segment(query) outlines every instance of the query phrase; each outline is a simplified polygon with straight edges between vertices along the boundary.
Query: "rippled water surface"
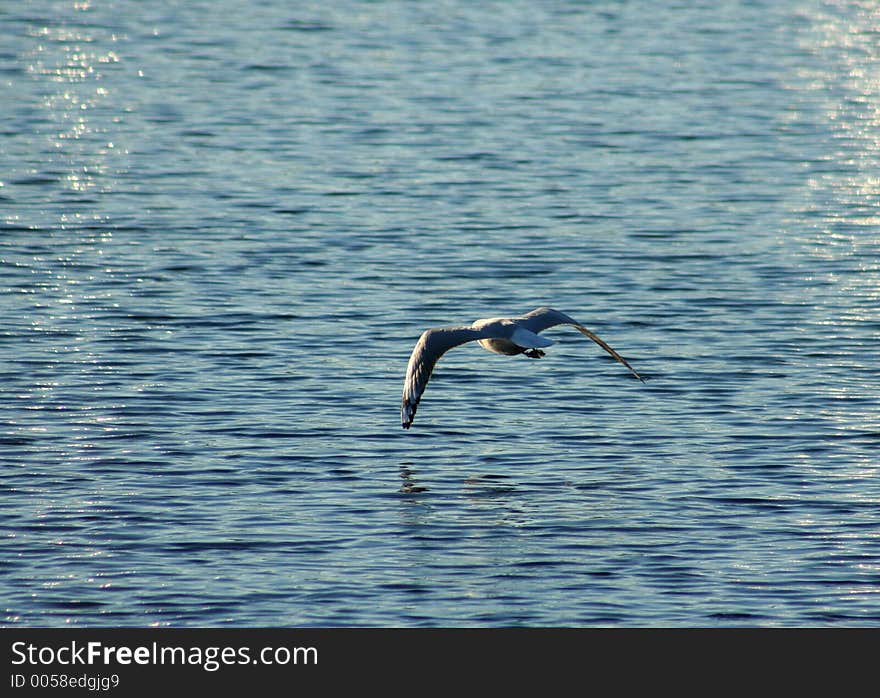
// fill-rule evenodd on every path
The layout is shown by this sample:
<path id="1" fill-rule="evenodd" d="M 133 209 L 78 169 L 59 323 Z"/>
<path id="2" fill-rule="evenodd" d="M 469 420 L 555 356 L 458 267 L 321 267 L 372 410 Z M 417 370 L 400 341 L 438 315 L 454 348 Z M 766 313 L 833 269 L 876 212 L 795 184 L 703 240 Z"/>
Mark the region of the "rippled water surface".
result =
<path id="1" fill-rule="evenodd" d="M 35 1 L 0 8 L 0 253 L 3 306 L 0 318 L 2 525 L 0 608 L 6 625 L 880 625 L 880 48 L 880 13 L 866 2 L 465 2 Z M 542 304 L 566 311 L 605 338 L 650 379 L 642 385 L 569 327 L 546 331 L 557 342 L 541 361 L 489 354 L 474 344 L 453 350 L 439 363 L 411 431 L 399 427 L 400 393 L 409 352 L 424 328 L 527 312 Z"/>

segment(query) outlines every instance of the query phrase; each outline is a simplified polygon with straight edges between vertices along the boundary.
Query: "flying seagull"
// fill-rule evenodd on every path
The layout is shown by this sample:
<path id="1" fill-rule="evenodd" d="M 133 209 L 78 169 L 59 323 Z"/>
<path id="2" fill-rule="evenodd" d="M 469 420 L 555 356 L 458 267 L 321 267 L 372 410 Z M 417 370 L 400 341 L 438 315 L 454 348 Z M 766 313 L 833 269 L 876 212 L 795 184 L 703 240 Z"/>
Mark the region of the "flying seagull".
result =
<path id="1" fill-rule="evenodd" d="M 553 341 L 539 335 L 544 330 L 558 325 L 569 324 L 595 342 L 619 362 L 628 368 L 637 379 L 645 381 L 622 356 L 595 334 L 564 313 L 547 307 L 540 307 L 522 316 L 515 318 L 494 318 L 478 320 L 471 325 L 453 326 L 426 330 L 415 345 L 408 363 L 402 396 L 401 419 L 403 428 L 407 430 L 411 426 L 420 400 L 436 363 L 446 351 L 471 341 L 476 341 L 486 350 L 505 355 L 521 354 L 536 359 L 545 355 L 541 348 L 553 345 Z"/>

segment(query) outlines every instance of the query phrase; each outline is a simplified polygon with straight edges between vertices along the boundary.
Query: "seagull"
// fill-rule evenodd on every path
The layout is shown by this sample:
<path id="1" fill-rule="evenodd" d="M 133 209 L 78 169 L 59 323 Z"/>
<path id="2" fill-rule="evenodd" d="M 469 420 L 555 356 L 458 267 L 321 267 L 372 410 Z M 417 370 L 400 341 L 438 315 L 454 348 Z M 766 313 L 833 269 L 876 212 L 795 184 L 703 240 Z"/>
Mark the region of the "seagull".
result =
<path id="1" fill-rule="evenodd" d="M 559 325 L 570 325 L 595 342 L 616 360 L 625 366 L 641 381 L 645 380 L 620 354 L 595 334 L 566 314 L 548 307 L 540 307 L 524 315 L 514 318 L 493 318 L 477 320 L 469 326 L 465 325 L 428 329 L 420 337 L 413 350 L 408 363 L 403 390 L 401 410 L 401 420 L 403 429 L 409 429 L 414 419 L 418 405 L 436 363 L 444 353 L 455 347 L 475 340 L 486 350 L 505 355 L 523 354 L 528 357 L 536 359 L 544 356 L 543 348 L 552 345 L 553 341 L 539 335 L 543 330 Z"/>

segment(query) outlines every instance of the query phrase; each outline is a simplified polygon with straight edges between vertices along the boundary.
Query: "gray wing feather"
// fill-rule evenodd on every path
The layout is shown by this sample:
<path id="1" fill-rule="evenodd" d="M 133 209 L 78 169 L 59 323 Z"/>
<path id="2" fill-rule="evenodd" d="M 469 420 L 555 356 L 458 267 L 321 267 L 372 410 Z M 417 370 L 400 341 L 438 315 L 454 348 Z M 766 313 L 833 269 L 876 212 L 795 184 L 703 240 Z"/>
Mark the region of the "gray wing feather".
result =
<path id="1" fill-rule="evenodd" d="M 566 314 L 548 307 L 540 307 L 518 318 L 517 322 L 531 331 L 537 333 L 554 326 L 565 324 L 574 326 L 577 330 L 592 340 L 616 360 L 630 370 L 636 378 L 644 383 L 644 378 L 614 349 L 598 336 Z"/>
<path id="2" fill-rule="evenodd" d="M 401 420 L 403 428 L 408 429 L 412 423 L 420 400 L 436 363 L 445 352 L 462 344 L 487 337 L 485 332 L 468 327 L 449 327 L 426 330 L 421 336 L 415 346 L 409 360 L 404 384 L 401 408 Z"/>
<path id="3" fill-rule="evenodd" d="M 554 326 L 562 324 L 568 324 L 577 325 L 578 323 L 572 318 L 559 311 L 546 307 L 540 307 L 518 318 L 517 322 L 531 331 L 537 333 Z"/>

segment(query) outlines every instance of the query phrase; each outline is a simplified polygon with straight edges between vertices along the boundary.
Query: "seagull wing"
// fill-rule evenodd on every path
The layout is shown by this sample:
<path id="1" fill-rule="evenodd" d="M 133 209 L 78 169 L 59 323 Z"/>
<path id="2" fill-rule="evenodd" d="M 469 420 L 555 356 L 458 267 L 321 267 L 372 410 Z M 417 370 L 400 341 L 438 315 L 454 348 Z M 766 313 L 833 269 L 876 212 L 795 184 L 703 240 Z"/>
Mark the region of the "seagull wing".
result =
<path id="1" fill-rule="evenodd" d="M 412 423 L 421 397 L 426 387 L 435 364 L 446 351 L 465 343 L 488 337 L 487 332 L 463 326 L 445 328 L 429 329 L 422 334 L 415 346 L 408 363 L 404 385 L 401 409 L 401 420 L 403 428 L 408 429 Z"/>
<path id="2" fill-rule="evenodd" d="M 628 368 L 636 378 L 644 383 L 644 378 L 617 352 L 602 339 L 569 316 L 559 311 L 546 307 L 540 307 L 516 319 L 518 324 L 535 333 L 539 333 L 548 328 L 563 324 L 571 325 L 596 343 L 616 360 Z"/>

